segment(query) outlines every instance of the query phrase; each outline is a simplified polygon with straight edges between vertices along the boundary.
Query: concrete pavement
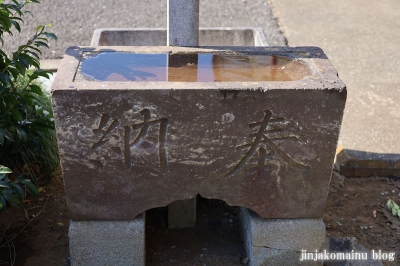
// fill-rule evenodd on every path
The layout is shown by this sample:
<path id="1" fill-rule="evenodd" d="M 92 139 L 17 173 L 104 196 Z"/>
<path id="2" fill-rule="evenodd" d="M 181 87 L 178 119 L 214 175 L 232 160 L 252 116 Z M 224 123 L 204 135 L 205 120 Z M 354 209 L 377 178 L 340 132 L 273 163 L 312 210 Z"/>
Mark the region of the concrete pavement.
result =
<path id="1" fill-rule="evenodd" d="M 58 37 L 58 41 L 51 43 L 50 49 L 43 51 L 44 59 L 61 58 L 68 46 L 82 46 L 89 45 L 95 28 L 154 28 L 167 27 L 167 0 L 150 0 L 146 1 L 132 0 L 98 0 L 94 1 L 88 0 L 42 0 L 42 5 L 31 4 L 26 8 L 31 11 L 34 17 L 27 15 L 22 34 L 17 34 L 11 38 L 5 38 L 5 49 L 10 50 L 27 41 L 38 24 L 52 23 L 51 29 Z M 263 28 L 271 45 L 285 45 L 285 40 L 280 32 L 265 0 L 231 0 L 227 2 L 218 0 L 200 0 L 200 27 L 259 27 Z"/>
<path id="2" fill-rule="evenodd" d="M 400 162 L 400 32 L 400 2 L 396 0 L 369 1 L 357 0 L 348 1 L 344 0 L 329 1 L 305 0 L 300 2 L 293 0 L 271 0 L 272 7 L 290 46 L 319 46 L 324 50 L 337 70 L 340 77 L 348 87 L 348 95 L 343 123 L 340 136 L 339 143 L 344 149 L 359 151 L 359 153 L 351 152 L 347 157 L 357 158 L 361 160 L 380 160 L 392 162 L 392 166 L 399 174 Z"/>

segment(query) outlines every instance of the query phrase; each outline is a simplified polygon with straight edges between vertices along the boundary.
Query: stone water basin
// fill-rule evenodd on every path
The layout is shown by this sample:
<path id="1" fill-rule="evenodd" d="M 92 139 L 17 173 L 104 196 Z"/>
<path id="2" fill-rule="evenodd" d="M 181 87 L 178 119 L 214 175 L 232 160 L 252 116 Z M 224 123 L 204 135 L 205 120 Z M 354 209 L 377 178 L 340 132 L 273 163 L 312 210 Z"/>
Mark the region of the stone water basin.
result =
<path id="1" fill-rule="evenodd" d="M 329 185 L 331 172 L 346 99 L 346 88 L 322 50 L 315 47 L 210 47 L 162 47 L 71 47 L 66 53 L 52 87 L 54 113 L 67 199 L 73 220 L 122 220 L 131 219 L 149 209 L 167 205 L 174 201 L 192 198 L 198 194 L 204 197 L 224 200 L 230 205 L 246 207 L 256 212 L 263 218 L 322 218 Z"/>

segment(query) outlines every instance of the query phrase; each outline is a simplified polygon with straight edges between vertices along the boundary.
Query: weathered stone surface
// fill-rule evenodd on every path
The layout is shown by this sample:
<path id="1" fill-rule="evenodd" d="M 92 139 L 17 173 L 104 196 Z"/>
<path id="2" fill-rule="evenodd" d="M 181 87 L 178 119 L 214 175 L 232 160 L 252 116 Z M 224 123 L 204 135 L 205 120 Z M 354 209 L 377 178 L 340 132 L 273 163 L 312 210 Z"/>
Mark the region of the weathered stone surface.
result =
<path id="1" fill-rule="evenodd" d="M 296 81 L 250 82 L 100 82 L 85 80 L 76 73 L 82 53 L 86 51 L 128 51 L 142 53 L 210 52 L 223 53 L 223 51 L 204 48 L 146 47 L 70 48 L 63 60 L 52 88 L 55 118 L 67 198 L 73 219 L 129 219 L 148 209 L 166 205 L 174 201 L 191 198 L 199 193 L 204 197 L 222 199 L 229 204 L 250 208 L 264 218 L 322 217 L 328 190 L 333 161 L 346 97 L 346 89 L 321 49 L 310 47 L 288 48 L 266 47 L 249 48 L 237 47 L 228 49 L 237 53 L 270 54 L 291 57 L 308 65 L 312 74 Z"/>
<path id="2" fill-rule="evenodd" d="M 311 251 L 319 250 L 325 239 L 325 235 L 326 231 L 324 223 L 321 219 L 263 219 L 253 212 L 245 208 L 241 207 L 240 210 L 240 217 L 242 224 L 242 230 L 243 238 L 254 246 L 261 247 L 266 247 L 276 249 L 284 249 L 296 251 L 308 250 Z"/>
<path id="3" fill-rule="evenodd" d="M 336 164 L 338 169 L 341 174 L 350 177 L 358 177 L 381 176 L 393 176 L 400 177 L 400 154 L 384 154 L 368 152 L 344 149 L 336 156 Z"/>
<path id="4" fill-rule="evenodd" d="M 167 29 L 139 29 L 131 28 L 129 29 L 98 29 L 94 31 L 91 46 L 110 46 L 115 45 L 138 46 L 142 45 L 153 46 L 166 44 L 167 34 Z M 212 45 L 247 46 L 268 46 L 263 30 L 260 28 L 228 28 L 199 28 L 199 41 L 198 45 Z M 177 203 L 171 203 L 168 207 L 168 225 L 169 229 L 176 228 L 182 228 L 190 226 L 195 226 L 196 218 L 196 199 L 191 200 L 181 201 L 181 206 Z"/>
<path id="5" fill-rule="evenodd" d="M 253 247 L 251 252 L 251 256 L 249 256 L 249 266 L 285 266 L 289 265 L 298 266 L 322 266 L 324 261 L 301 261 L 301 252 L 297 251 L 281 249 L 277 249 L 264 247 Z"/>
<path id="6" fill-rule="evenodd" d="M 167 44 L 167 28 L 103 28 L 94 30 L 90 46 L 162 46 Z M 262 28 L 250 27 L 199 27 L 199 46 L 269 46 Z"/>
<path id="7" fill-rule="evenodd" d="M 106 266 L 123 265 L 145 265 L 145 222 L 144 215 L 141 215 L 132 220 L 126 221 L 71 221 L 69 229 L 69 243 L 71 266 L 93 266 L 102 265 Z"/>

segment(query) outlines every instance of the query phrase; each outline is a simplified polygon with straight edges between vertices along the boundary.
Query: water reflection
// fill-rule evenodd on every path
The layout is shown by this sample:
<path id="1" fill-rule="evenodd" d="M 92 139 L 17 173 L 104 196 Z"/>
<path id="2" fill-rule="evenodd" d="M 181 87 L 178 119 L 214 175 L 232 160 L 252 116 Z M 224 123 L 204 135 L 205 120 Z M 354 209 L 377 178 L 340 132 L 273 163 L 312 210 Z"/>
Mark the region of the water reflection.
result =
<path id="1" fill-rule="evenodd" d="M 309 74 L 309 69 L 305 64 L 283 57 L 265 55 L 209 54 L 142 54 L 122 52 L 105 52 L 93 57 L 89 57 L 82 62 L 80 70 L 88 80 L 107 81 L 154 81 L 187 82 L 213 82 L 236 81 L 288 81 L 296 79 L 300 79 Z"/>

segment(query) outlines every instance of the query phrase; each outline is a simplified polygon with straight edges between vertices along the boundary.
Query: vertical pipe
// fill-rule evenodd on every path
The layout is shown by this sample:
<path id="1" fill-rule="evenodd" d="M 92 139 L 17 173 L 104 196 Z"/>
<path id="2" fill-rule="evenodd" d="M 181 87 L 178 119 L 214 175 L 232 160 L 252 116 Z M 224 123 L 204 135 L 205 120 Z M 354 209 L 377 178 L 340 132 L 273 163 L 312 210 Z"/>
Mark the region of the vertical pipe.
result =
<path id="1" fill-rule="evenodd" d="M 168 0 L 168 10 L 167 21 L 168 25 L 167 30 L 167 46 L 198 46 L 199 32 L 199 0 Z M 172 202 L 168 207 L 168 225 L 169 229 L 177 228 L 194 227 L 196 223 L 196 195 L 194 198 L 187 200 Z M 168 67 L 177 67 L 177 61 L 180 64 L 192 63 L 193 59 L 197 62 L 197 54 L 195 58 L 189 57 L 187 62 L 183 62 L 177 58 L 174 59 L 170 54 L 168 57 Z M 173 79 L 170 74 L 167 69 L 167 74 L 168 80 L 173 81 Z M 197 75 L 194 79 L 197 80 Z"/>
<path id="2" fill-rule="evenodd" d="M 168 11 L 167 20 L 168 24 L 167 31 L 167 37 L 168 35 L 167 44 L 169 46 L 198 46 L 199 26 L 199 0 L 168 0 Z"/>

